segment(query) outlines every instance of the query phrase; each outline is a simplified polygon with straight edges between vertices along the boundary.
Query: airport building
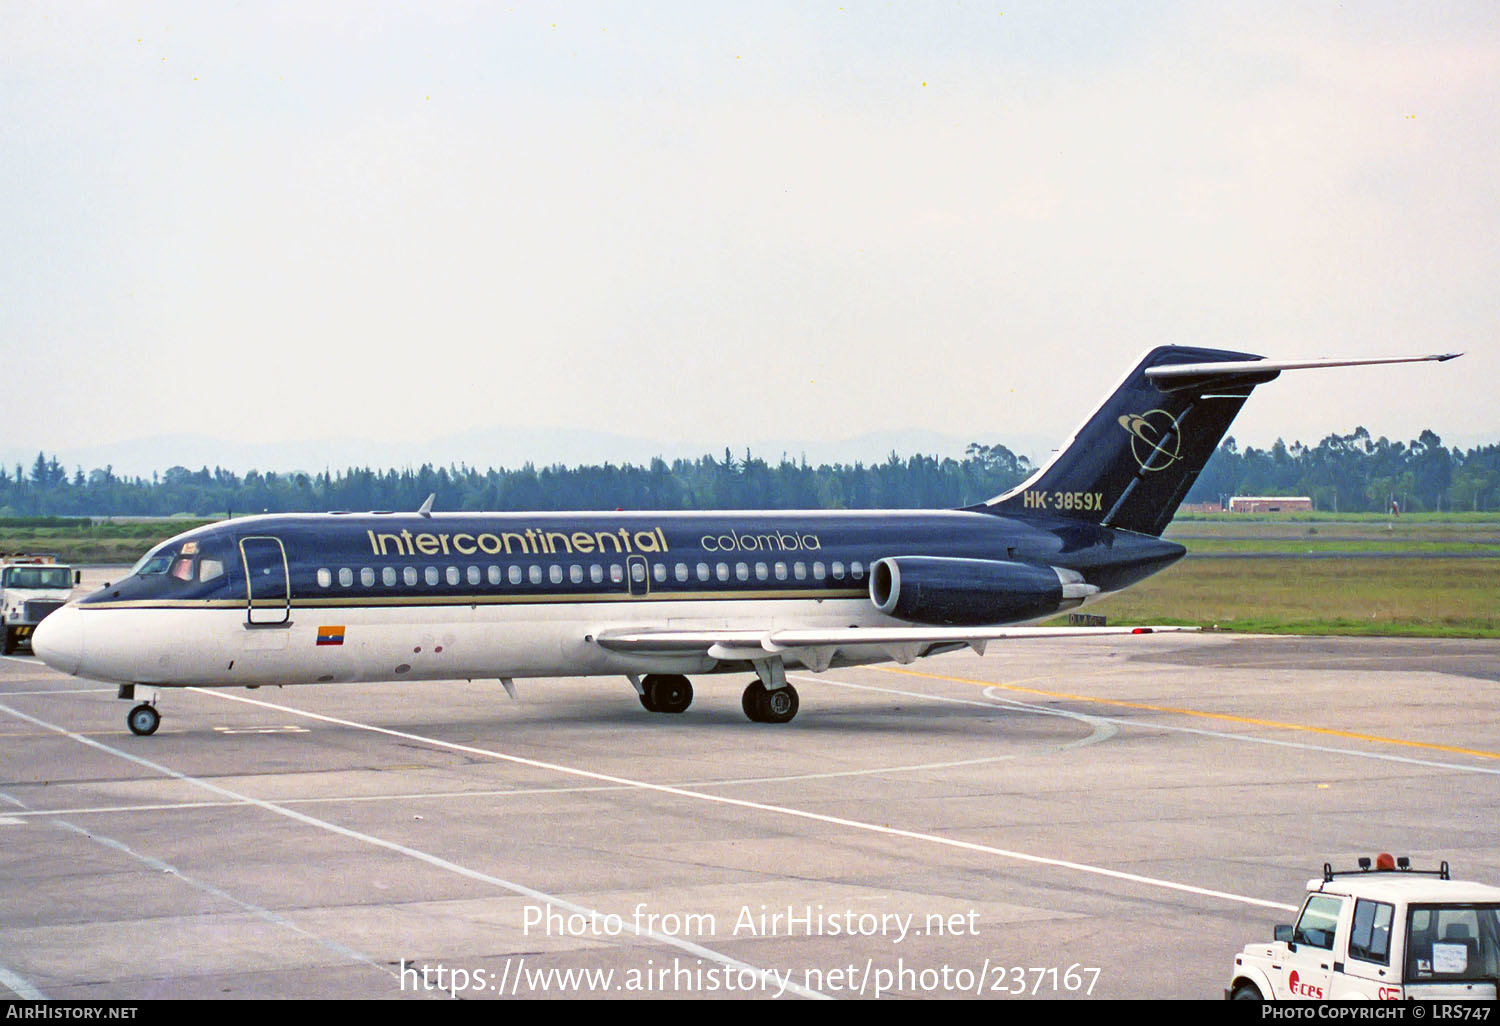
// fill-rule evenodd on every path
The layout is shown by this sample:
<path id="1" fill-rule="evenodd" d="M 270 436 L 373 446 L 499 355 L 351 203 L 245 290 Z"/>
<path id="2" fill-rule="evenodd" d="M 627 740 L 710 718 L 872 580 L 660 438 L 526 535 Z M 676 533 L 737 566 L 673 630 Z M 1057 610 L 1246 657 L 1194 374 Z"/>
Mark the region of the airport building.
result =
<path id="1" fill-rule="evenodd" d="M 1309 511 L 1313 510 L 1311 497 L 1299 496 L 1235 496 L 1230 499 L 1228 508 L 1232 512 L 1253 513 Z"/>

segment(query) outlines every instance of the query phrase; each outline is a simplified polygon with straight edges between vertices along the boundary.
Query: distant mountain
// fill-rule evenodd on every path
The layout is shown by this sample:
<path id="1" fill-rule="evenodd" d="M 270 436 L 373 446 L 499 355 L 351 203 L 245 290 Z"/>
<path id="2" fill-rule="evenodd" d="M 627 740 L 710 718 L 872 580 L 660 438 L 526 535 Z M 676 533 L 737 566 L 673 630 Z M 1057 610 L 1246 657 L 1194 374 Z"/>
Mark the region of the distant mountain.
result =
<path id="1" fill-rule="evenodd" d="M 262 442 L 179 434 L 62 449 L 45 446 L 0 448 L 0 462 L 9 469 L 19 463 L 28 473 L 39 451 L 53 457 L 71 474 L 80 467 L 86 472 L 109 465 L 117 476 L 148 478 L 175 465 L 190 469 L 222 467 L 240 475 L 251 470 L 283 472 L 341 471 L 353 466 L 379 469 L 458 464 L 482 469 L 536 465 L 648 464 L 655 457 L 671 460 L 722 454 L 726 447 L 739 460 L 747 452 L 772 464 L 785 457 L 815 465 L 884 462 L 893 452 L 904 459 L 914 454 L 961 459 L 969 443 L 1000 444 L 1037 462 L 1045 460 L 1059 440 L 1027 436 L 1006 438 L 996 432 L 960 437 L 919 429 L 878 431 L 841 440 L 812 442 L 780 439 L 667 442 L 579 429 L 494 427 L 418 441 L 394 443 L 352 438 Z"/>

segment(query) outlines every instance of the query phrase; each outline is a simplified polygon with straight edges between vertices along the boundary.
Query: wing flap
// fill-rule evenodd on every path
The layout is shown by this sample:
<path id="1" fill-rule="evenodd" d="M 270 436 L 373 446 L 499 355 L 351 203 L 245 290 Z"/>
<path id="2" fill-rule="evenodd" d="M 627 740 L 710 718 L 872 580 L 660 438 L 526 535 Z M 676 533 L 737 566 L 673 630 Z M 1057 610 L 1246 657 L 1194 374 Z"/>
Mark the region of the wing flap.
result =
<path id="1" fill-rule="evenodd" d="M 874 646 L 899 663 L 911 662 L 928 646 L 962 644 L 982 655 L 988 642 L 1198 631 L 1193 627 L 910 627 L 868 628 L 786 628 L 766 630 L 724 629 L 679 630 L 665 629 L 626 629 L 602 631 L 594 637 L 595 643 L 608 650 L 636 654 L 703 654 L 721 660 L 754 660 L 793 651 L 799 660 L 818 662 L 826 666 L 838 649 Z"/>

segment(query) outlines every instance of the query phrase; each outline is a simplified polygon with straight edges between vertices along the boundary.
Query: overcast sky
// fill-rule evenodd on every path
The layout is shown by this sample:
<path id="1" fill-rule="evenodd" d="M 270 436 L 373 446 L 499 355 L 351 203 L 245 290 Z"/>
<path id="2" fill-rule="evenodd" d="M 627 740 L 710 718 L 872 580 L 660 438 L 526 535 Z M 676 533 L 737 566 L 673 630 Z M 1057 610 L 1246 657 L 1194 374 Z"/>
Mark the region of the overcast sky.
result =
<path id="1" fill-rule="evenodd" d="M 1232 432 L 1256 445 L 1366 427 L 1402 440 L 1429 426 L 1448 439 L 1500 437 L 1500 5 L 1429 3 L 663 3 L 52 3 L 6 0 L 0 43 L 0 399 L 6 443 L 50 452 L 172 432 L 261 440 L 358 436 L 397 443 L 496 425 L 582 428 L 664 440 L 836 439 L 889 428 L 919 428 L 994 442 L 1012 435 L 1064 436 L 1145 348 L 1164 342 L 1232 347 L 1276 357 L 1468 351 L 1454 364 L 1299 373 L 1258 391 Z"/>

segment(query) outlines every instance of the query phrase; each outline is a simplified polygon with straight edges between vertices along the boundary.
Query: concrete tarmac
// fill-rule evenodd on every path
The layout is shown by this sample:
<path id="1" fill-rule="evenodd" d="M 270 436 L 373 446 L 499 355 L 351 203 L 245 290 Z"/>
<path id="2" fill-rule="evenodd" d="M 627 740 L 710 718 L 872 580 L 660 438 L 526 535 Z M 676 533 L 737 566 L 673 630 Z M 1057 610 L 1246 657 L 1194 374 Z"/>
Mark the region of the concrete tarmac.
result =
<path id="1" fill-rule="evenodd" d="M 792 674 L 803 708 L 788 726 L 750 724 L 739 709 L 745 677 L 697 677 L 694 705 L 677 717 L 644 712 L 624 679 L 519 680 L 515 702 L 494 681 L 165 692 L 159 733 L 133 737 L 112 687 L 64 677 L 28 657 L 0 658 L 0 995 L 71 1000 L 282 997 L 337 998 L 773 997 L 1220 998 L 1237 949 L 1293 918 L 1308 878 L 1383 850 L 1410 855 L 1419 867 L 1447 859 L 1458 877 L 1500 884 L 1500 642 L 1256 637 L 1203 634 L 993 643 L 984 659 L 964 652 L 898 666 Z"/>

